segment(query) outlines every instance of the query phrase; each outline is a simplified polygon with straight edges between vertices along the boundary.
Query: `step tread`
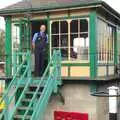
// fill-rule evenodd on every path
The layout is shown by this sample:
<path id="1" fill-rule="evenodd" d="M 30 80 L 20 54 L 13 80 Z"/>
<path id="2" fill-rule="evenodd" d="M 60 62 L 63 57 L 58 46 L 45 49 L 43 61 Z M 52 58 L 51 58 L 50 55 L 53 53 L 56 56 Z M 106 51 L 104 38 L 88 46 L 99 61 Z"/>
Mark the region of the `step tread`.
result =
<path id="1" fill-rule="evenodd" d="M 32 91 L 28 91 L 24 94 L 34 94 L 36 92 Z M 36 94 L 41 95 L 42 92 L 39 92 Z"/>
<path id="2" fill-rule="evenodd" d="M 20 119 L 23 118 L 23 115 L 14 115 L 15 120 L 16 119 Z M 30 115 L 26 115 L 25 118 L 26 119 L 30 119 L 32 117 Z"/>
<path id="3" fill-rule="evenodd" d="M 21 110 L 27 110 L 28 108 L 29 107 L 23 106 L 21 106 L 16 109 Z M 32 107 L 30 108 L 29 109 L 30 110 L 34 109 Z"/>
<path id="4" fill-rule="evenodd" d="M 33 85 L 29 85 L 29 87 L 36 87 L 37 89 L 38 85 L 36 84 L 31 84 Z M 40 88 L 43 88 L 45 86 L 40 86 Z"/>
<path id="5" fill-rule="evenodd" d="M 25 98 L 21 100 L 25 102 L 30 102 L 31 100 L 32 99 Z"/>

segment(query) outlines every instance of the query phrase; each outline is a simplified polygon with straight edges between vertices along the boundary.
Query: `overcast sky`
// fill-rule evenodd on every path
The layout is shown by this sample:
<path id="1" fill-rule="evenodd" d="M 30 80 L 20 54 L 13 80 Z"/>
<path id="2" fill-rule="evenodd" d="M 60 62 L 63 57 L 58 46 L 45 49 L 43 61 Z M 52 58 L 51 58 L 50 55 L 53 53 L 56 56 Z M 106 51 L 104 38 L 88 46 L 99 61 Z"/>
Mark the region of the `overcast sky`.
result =
<path id="1" fill-rule="evenodd" d="M 116 10 L 120 13 L 120 0 L 103 0 L 105 1 L 110 5 Z M 1 4 L 0 3 L 0 8 L 3 8 L 11 4 L 15 3 L 19 1 L 22 1 L 20 0 L 3 0 Z M 0 28 L 4 29 L 5 27 L 4 23 L 4 19 L 0 17 Z"/>

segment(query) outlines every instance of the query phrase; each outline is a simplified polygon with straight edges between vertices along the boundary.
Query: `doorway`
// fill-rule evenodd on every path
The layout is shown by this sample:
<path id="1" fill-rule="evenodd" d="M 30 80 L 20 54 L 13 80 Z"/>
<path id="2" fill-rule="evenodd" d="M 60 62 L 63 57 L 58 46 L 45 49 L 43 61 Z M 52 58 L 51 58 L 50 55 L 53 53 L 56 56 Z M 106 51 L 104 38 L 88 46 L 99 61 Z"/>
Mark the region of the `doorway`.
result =
<path id="1" fill-rule="evenodd" d="M 40 27 L 41 25 L 45 25 L 46 27 L 46 34 L 47 32 L 47 20 L 35 20 L 31 21 L 31 36 L 33 39 L 34 34 L 39 32 L 40 31 Z M 44 67 L 43 65 L 44 68 L 43 73 L 46 68 L 48 64 L 48 54 L 47 53 L 49 52 L 48 49 L 46 54 L 45 57 Z M 34 59 L 34 51 L 32 51 L 32 72 L 34 73 L 35 60 Z"/>

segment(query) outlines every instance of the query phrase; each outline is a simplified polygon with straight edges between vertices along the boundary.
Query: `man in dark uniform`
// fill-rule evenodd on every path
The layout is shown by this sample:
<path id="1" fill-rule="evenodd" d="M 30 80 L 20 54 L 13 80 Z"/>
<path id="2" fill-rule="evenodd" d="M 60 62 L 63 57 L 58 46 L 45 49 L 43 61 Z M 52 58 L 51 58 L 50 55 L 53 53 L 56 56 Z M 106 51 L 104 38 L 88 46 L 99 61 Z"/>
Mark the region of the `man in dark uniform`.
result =
<path id="1" fill-rule="evenodd" d="M 40 32 L 34 34 L 32 42 L 33 50 L 34 48 L 35 58 L 35 76 L 38 77 L 42 76 L 44 67 L 45 55 L 47 47 L 48 39 L 46 32 L 45 34 L 46 28 L 46 26 L 45 25 L 41 25 L 40 28 Z"/>

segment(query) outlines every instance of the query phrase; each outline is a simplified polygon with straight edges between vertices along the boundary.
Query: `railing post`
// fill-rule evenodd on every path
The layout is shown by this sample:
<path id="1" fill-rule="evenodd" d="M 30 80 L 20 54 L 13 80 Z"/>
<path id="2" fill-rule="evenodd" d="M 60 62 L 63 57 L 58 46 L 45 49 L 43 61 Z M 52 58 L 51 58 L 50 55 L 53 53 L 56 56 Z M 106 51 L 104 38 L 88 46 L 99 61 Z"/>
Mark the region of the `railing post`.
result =
<path id="1" fill-rule="evenodd" d="M 58 85 L 61 85 L 62 84 L 61 75 L 61 63 L 62 59 L 61 55 L 61 51 L 59 51 L 58 60 L 59 58 L 58 63 L 59 61 L 58 66 L 58 78 L 59 76 L 58 81 Z"/>
<path id="2" fill-rule="evenodd" d="M 54 56 L 53 65 L 53 69 L 56 69 L 52 72 L 54 72 L 54 78 L 55 76 L 54 85 L 55 85 L 54 88 L 54 92 L 55 94 L 58 90 L 58 85 L 61 85 L 62 84 L 61 79 L 61 56 L 60 51 L 54 50 L 54 53 L 52 53 L 56 56 Z"/>
<path id="3" fill-rule="evenodd" d="M 15 74 L 17 70 L 17 65 L 16 67 L 17 63 L 17 56 L 16 52 L 13 52 L 13 76 Z"/>
<path id="4" fill-rule="evenodd" d="M 8 98 L 9 100 L 8 96 L 6 96 L 5 103 L 6 108 L 5 106 L 6 112 L 4 114 L 4 120 L 9 120 L 9 109 Z"/>
<path id="5" fill-rule="evenodd" d="M 27 63 L 29 67 L 29 69 L 27 73 L 27 76 L 28 78 L 31 77 L 31 55 L 29 51 L 27 53 Z"/>

